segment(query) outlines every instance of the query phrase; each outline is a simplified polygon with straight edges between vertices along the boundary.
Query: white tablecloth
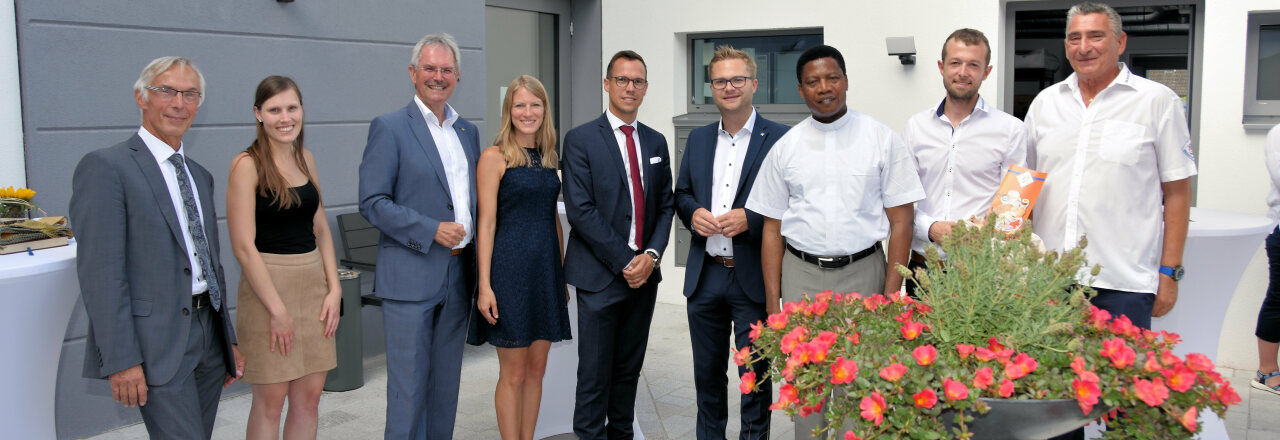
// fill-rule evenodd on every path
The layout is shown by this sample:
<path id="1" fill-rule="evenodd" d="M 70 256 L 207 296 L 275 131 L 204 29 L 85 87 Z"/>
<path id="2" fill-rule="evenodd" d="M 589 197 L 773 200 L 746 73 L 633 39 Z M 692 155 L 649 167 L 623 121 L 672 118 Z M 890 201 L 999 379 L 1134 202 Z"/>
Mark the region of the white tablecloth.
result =
<path id="1" fill-rule="evenodd" d="M 0 425 L 4 431 L 3 437 L 18 439 L 56 439 L 55 414 L 55 392 L 60 353 L 68 322 L 79 294 L 78 280 L 75 271 L 76 244 L 73 239 L 69 246 L 37 250 L 31 255 L 25 252 L 0 256 L 0 336 L 0 353 L 5 353 L 6 360 L 0 363 L 0 375 L 10 384 L 0 396 Z"/>

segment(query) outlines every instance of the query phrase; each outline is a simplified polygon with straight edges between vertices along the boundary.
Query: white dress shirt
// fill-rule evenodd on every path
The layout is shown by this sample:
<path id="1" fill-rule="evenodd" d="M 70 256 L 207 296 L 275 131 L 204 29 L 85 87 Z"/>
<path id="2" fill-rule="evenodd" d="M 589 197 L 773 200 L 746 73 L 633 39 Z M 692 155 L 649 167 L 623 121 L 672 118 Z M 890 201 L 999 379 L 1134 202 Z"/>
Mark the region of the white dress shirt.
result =
<path id="1" fill-rule="evenodd" d="M 191 295 L 197 295 L 203 293 L 208 289 L 207 281 L 198 257 L 195 244 L 189 229 L 185 206 L 177 179 L 176 168 L 168 159 L 175 153 L 172 147 L 159 139 L 144 128 L 140 128 L 138 134 L 158 164 L 176 213 L 186 248 L 189 251 L 187 255 L 192 272 Z M 203 209 L 200 202 L 199 190 L 188 168 L 186 173 L 200 219 L 203 219 Z M 175 152 L 183 155 L 185 164 L 184 144 Z M 207 232 L 209 225 L 202 225 Z M 208 246 L 215 246 L 213 242 Z M 209 257 L 212 264 L 212 256 Z M 205 232 L 206 237 L 210 236 Z"/>
<path id="2" fill-rule="evenodd" d="M 924 192 L 913 162 L 900 137 L 886 126 L 866 115 L 848 109 L 847 114 L 830 124 L 819 123 L 811 117 L 802 121 L 780 138 L 763 161 L 745 208 L 781 221 L 781 233 L 791 245 L 804 252 L 827 256 L 849 255 L 861 251 L 886 238 L 890 231 L 885 209 L 924 199 Z"/>
<path id="3" fill-rule="evenodd" d="M 631 166 L 626 141 L 626 136 L 620 128 L 625 125 L 633 127 L 632 137 L 635 144 L 637 160 L 641 162 L 639 169 L 642 191 L 644 182 L 644 164 L 645 158 L 641 146 L 639 135 L 639 125 L 637 121 L 627 124 L 607 110 L 606 115 L 611 127 L 623 161 L 625 179 L 628 189 L 628 196 L 634 193 L 630 176 Z M 637 216 L 635 214 L 635 207 L 633 203 L 632 210 L 632 220 L 629 230 L 627 242 L 630 248 L 634 251 L 639 250 L 636 245 Z"/>
<path id="4" fill-rule="evenodd" d="M 725 132 L 722 119 L 718 127 L 716 148 L 714 154 L 710 213 L 714 216 L 718 217 L 727 213 L 732 209 L 744 165 L 745 157 L 750 143 L 757 112 L 753 109 L 751 115 L 742 128 L 735 133 Z M 712 256 L 733 257 L 733 239 L 720 234 L 714 234 L 706 239 L 706 252 Z"/>
<path id="5" fill-rule="evenodd" d="M 1157 289 L 1164 228 L 1161 183 L 1186 179 L 1197 173 L 1183 103 L 1171 89 L 1133 74 L 1121 62 L 1119 75 L 1085 107 L 1075 74 L 1041 92 L 1033 102 L 1025 119 L 1029 138 L 1027 160 L 1030 167 L 1048 174 L 1033 215 L 1034 230 L 1050 249 L 1074 249 L 1082 235 L 1090 242 L 1085 252 L 1089 268 L 1096 264 L 1103 266 L 1100 275 L 1091 283 L 1088 266 L 1079 273 L 1078 281 L 1092 286 L 1125 291 L 1155 293 Z"/>
<path id="6" fill-rule="evenodd" d="M 1264 150 L 1265 164 L 1271 178 L 1271 187 L 1268 194 L 1267 201 L 1269 207 L 1268 216 L 1273 223 L 1280 223 L 1280 123 L 1270 130 L 1267 136 Z"/>
<path id="7" fill-rule="evenodd" d="M 473 239 L 472 220 L 473 216 L 470 210 L 470 187 L 473 177 L 469 169 L 469 162 L 456 131 L 452 128 L 459 116 L 453 108 L 446 103 L 445 111 L 446 117 L 442 125 L 436 115 L 415 95 L 414 99 L 426 121 L 445 170 L 455 215 L 453 221 L 462 224 L 465 230 L 465 236 L 453 249 L 462 249 Z"/>
<path id="8" fill-rule="evenodd" d="M 903 134 L 904 142 L 912 154 L 927 198 L 915 203 L 914 234 L 911 249 L 922 254 L 927 244 L 931 243 L 928 233 L 932 223 L 939 221 L 957 221 L 975 217 L 984 218 L 991 206 L 993 197 L 1009 167 L 1013 165 L 1025 166 L 1026 142 L 1026 130 L 1022 121 L 998 109 L 990 108 L 980 96 L 973 111 L 953 128 L 952 123 L 944 113 L 945 99 L 939 104 L 914 115 L 908 120 Z"/>

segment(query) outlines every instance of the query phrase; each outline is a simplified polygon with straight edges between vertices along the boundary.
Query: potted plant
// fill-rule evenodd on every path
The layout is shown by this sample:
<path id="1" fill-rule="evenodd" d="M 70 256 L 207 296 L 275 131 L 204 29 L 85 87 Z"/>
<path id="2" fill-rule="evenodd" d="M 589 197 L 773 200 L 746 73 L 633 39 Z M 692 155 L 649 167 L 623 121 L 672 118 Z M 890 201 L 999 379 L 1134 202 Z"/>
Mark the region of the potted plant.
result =
<path id="1" fill-rule="evenodd" d="M 1084 239 L 1076 249 L 1060 254 L 1041 250 L 1027 229 L 1010 236 L 991 227 L 958 226 L 941 242 L 949 258 L 940 263 L 936 249 L 927 251 L 928 270 L 914 273 L 898 268 L 921 285 L 918 301 L 899 292 L 887 295 L 823 292 L 784 305 L 782 311 L 751 327 L 752 345 L 734 355 L 739 366 L 761 357 L 771 362 L 767 377 L 743 374 L 741 390 L 749 393 L 762 380 L 777 380 L 779 397 L 772 407 L 793 416 L 806 416 L 827 409 L 826 428 L 847 438 L 971 438 L 986 425 L 996 425 L 1004 435 L 1018 436 L 1011 423 L 1023 421 L 1039 427 L 1051 425 L 1045 417 L 1066 420 L 1053 430 L 1025 435 L 1043 438 L 1074 429 L 1110 409 L 1117 423 L 1109 423 L 1106 438 L 1188 438 L 1198 432 L 1198 412 L 1209 409 L 1220 415 L 1240 398 L 1204 355 L 1191 354 L 1183 358 L 1172 353 L 1178 335 L 1139 329 L 1123 316 L 1116 318 L 1089 304 L 1090 289 L 1076 284 L 1077 274 L 1084 270 L 1096 276 L 1100 267 L 1085 268 Z M 1069 412 L 1059 407 L 1036 416 L 998 414 L 1023 408 L 1046 407 L 1055 399 L 1064 399 Z"/>

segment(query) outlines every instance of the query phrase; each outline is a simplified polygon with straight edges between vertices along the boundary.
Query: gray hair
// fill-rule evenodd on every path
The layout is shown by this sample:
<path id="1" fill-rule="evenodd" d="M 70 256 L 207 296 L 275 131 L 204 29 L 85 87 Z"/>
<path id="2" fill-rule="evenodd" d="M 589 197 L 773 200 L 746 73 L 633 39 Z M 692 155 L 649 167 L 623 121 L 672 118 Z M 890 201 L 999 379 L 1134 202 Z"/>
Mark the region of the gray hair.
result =
<path id="1" fill-rule="evenodd" d="M 453 55 L 456 70 L 460 72 L 460 63 L 459 48 L 455 39 L 449 33 L 439 33 L 435 34 L 430 34 L 425 36 L 417 42 L 413 49 L 410 67 L 417 69 L 419 66 L 420 56 L 423 48 L 429 45 L 441 46 L 450 50 Z"/>
<path id="2" fill-rule="evenodd" d="M 144 102 L 149 102 L 149 94 L 150 90 L 145 87 L 151 86 L 151 82 L 157 77 L 175 66 L 183 66 L 190 69 L 196 73 L 198 80 L 200 95 L 198 106 L 202 104 L 205 98 L 206 84 L 205 78 L 201 71 L 192 60 L 184 57 L 172 56 L 166 56 L 151 61 L 142 71 L 134 86 L 135 92 L 140 93 Z"/>
<path id="3" fill-rule="evenodd" d="M 1119 14 L 1111 7 L 1102 3 L 1085 2 L 1075 5 L 1070 8 L 1067 14 L 1068 27 L 1073 18 L 1078 15 L 1085 15 L 1099 13 L 1105 14 L 1108 18 L 1112 32 L 1117 39 L 1123 33 L 1122 20 Z"/>

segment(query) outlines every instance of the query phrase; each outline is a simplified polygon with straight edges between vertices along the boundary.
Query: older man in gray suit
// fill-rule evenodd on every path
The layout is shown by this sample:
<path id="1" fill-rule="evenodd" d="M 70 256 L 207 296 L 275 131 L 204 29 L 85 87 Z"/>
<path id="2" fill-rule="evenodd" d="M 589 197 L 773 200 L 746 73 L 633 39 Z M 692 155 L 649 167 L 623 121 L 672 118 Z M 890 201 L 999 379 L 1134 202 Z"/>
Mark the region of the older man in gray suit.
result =
<path id="1" fill-rule="evenodd" d="M 478 130 L 447 103 L 459 79 L 458 45 L 449 34 L 426 35 L 415 45 L 408 70 L 417 93 L 407 106 L 375 118 L 371 123 L 359 174 L 360 213 L 381 231 L 375 280 L 377 295 L 381 297 L 387 350 L 388 389 L 385 434 L 386 439 L 452 439 L 459 389 L 461 362 L 471 295 L 475 287 L 473 235 L 476 208 L 475 171 L 479 150 Z"/>
<path id="2" fill-rule="evenodd" d="M 109 379 L 114 399 L 127 407 L 138 406 L 151 438 L 210 439 L 222 387 L 228 386 L 239 376 L 244 364 L 237 347 L 232 321 L 225 304 L 225 283 L 219 255 L 212 175 L 187 157 L 182 139 L 203 100 L 204 77 L 190 59 L 164 56 L 148 64 L 135 84 L 134 95 L 142 115 L 142 127 L 125 142 L 87 154 L 75 169 L 70 214 L 77 234 L 77 270 L 89 323 L 84 376 Z"/>

